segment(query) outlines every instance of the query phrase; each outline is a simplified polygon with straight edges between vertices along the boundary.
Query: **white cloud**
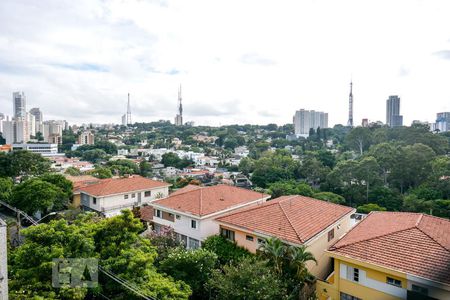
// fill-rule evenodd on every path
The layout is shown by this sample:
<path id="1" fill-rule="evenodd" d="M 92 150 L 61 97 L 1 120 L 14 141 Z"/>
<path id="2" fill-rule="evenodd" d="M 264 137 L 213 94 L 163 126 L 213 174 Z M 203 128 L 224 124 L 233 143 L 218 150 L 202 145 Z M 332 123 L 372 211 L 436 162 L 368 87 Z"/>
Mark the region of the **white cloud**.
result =
<path id="1" fill-rule="evenodd" d="M 262 123 L 290 123 L 295 110 L 302 108 L 329 111 L 330 123 L 346 123 L 347 111 L 348 83 L 353 77 L 356 123 L 363 118 L 385 121 L 385 101 L 390 94 L 399 94 L 402 99 L 402 112 L 407 123 L 417 119 L 433 121 L 436 112 L 450 108 L 448 81 L 450 74 L 448 55 L 450 19 L 446 16 L 450 8 L 448 1 L 342 1 L 325 0 L 319 1 L 217 1 L 213 0 L 173 1 L 105 1 L 5 0 L 0 2 L 0 112 L 12 113 L 12 91 L 25 90 L 29 107 L 40 106 L 47 118 L 60 118 L 75 122 L 118 122 L 126 107 L 126 94 L 131 92 L 133 119 L 137 121 L 174 119 L 178 84 L 182 82 L 185 120 L 194 120 L 197 124 Z"/>

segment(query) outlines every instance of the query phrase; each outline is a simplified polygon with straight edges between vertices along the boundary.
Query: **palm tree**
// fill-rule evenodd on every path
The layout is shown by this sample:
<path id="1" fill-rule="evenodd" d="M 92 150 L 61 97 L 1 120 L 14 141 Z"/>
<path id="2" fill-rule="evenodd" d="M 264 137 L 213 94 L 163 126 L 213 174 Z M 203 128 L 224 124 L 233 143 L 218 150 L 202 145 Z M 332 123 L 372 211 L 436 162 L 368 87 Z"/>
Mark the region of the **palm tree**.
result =
<path id="1" fill-rule="evenodd" d="M 278 274 L 282 274 L 283 259 L 284 261 L 287 251 L 287 247 L 279 239 L 275 238 L 268 238 L 259 248 L 263 257 L 267 258 L 271 264 L 273 264 L 275 270 Z"/>
<path id="2" fill-rule="evenodd" d="M 296 271 L 296 275 L 299 280 L 303 282 L 307 277 L 309 273 L 306 267 L 306 263 L 309 261 L 314 261 L 317 266 L 317 261 L 314 256 L 311 252 L 307 251 L 305 246 L 296 247 L 291 245 L 288 249 L 289 256 L 289 260 L 291 265 Z"/>

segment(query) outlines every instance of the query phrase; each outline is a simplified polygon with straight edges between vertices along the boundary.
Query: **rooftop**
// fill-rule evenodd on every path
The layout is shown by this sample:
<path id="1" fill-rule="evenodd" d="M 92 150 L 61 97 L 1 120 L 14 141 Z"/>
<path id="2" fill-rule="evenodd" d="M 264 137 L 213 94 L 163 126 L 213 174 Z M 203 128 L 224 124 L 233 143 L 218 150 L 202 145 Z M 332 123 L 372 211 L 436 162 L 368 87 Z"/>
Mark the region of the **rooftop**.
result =
<path id="1" fill-rule="evenodd" d="M 331 247 L 329 251 L 334 253 L 381 266 L 441 283 L 450 284 L 450 220 L 417 213 L 395 212 L 373 212 Z"/>
<path id="2" fill-rule="evenodd" d="M 292 196 L 283 196 L 267 202 L 259 206 L 241 210 L 216 219 L 219 221 L 226 224 L 240 227 L 247 230 L 277 237 L 286 241 L 298 244 L 302 244 L 315 236 L 336 222 L 347 214 L 351 213 L 354 209 L 350 207 L 335 204 L 320 200 L 298 195 Z"/>
<path id="3" fill-rule="evenodd" d="M 152 203 L 178 211 L 200 216 L 204 216 L 242 205 L 270 196 L 268 195 L 253 191 L 226 185 L 219 185 L 206 187 L 202 187 L 194 185 L 189 185 L 173 193 L 167 198 L 156 201 Z"/>
<path id="4" fill-rule="evenodd" d="M 104 179 L 97 183 L 85 186 L 79 188 L 80 191 L 95 196 L 104 196 L 118 194 L 149 189 L 164 187 L 168 187 L 170 185 L 165 182 L 153 180 L 136 175 L 125 178 L 120 178 Z"/>

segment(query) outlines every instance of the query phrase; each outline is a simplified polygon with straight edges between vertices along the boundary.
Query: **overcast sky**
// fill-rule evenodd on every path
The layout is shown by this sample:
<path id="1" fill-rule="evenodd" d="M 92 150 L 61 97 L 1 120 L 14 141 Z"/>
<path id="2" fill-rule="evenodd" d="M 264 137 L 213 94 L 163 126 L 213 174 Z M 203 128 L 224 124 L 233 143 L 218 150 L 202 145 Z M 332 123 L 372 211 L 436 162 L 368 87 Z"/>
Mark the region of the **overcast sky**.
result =
<path id="1" fill-rule="evenodd" d="M 405 125 L 416 119 L 434 121 L 437 112 L 450 110 L 450 1 L 417 0 L 395 1 L 328 0 L 290 1 L 278 0 L 176 1 L 154 0 L 145 1 L 45 0 L 0 0 L 0 112 L 10 115 L 12 111 L 12 91 L 23 90 L 27 97 L 27 108 L 41 107 L 45 119 L 65 119 L 71 122 L 118 123 L 126 110 L 127 92 L 131 94 L 133 121 L 173 120 L 177 110 L 177 89 L 181 82 L 183 91 L 184 120 L 206 125 L 291 123 L 294 112 L 300 108 L 321 110 L 329 113 L 330 126 L 347 122 L 349 83 L 353 77 L 354 89 L 354 124 L 360 124 L 362 118 L 385 121 L 386 98 L 390 95 L 400 95 Z"/>

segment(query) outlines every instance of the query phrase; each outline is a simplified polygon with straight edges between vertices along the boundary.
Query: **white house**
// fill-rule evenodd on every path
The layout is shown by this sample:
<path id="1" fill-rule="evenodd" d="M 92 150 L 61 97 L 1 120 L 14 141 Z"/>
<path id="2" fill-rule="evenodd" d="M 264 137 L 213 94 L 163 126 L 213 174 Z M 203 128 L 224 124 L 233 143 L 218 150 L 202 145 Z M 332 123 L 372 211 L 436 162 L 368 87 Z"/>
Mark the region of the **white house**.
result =
<path id="1" fill-rule="evenodd" d="M 198 248 L 207 237 L 215 234 L 219 234 L 219 225 L 213 220 L 217 217 L 243 207 L 260 204 L 266 201 L 270 196 L 262 193 L 226 185 L 219 185 L 206 187 L 202 187 L 193 185 L 189 185 L 171 194 L 168 198 L 153 201 L 149 209 L 153 209 L 154 213 L 152 221 L 154 228 L 157 232 L 164 226 L 172 227 L 180 240 L 184 242 L 187 248 Z"/>
<path id="2" fill-rule="evenodd" d="M 111 179 L 103 180 L 98 183 L 83 187 L 79 189 L 81 197 L 81 207 L 85 210 L 90 210 L 98 212 L 107 217 L 118 215 L 124 209 L 131 209 L 145 205 L 155 200 L 167 197 L 169 193 L 168 190 L 170 184 L 145 178 L 136 175 L 125 178 Z"/>

